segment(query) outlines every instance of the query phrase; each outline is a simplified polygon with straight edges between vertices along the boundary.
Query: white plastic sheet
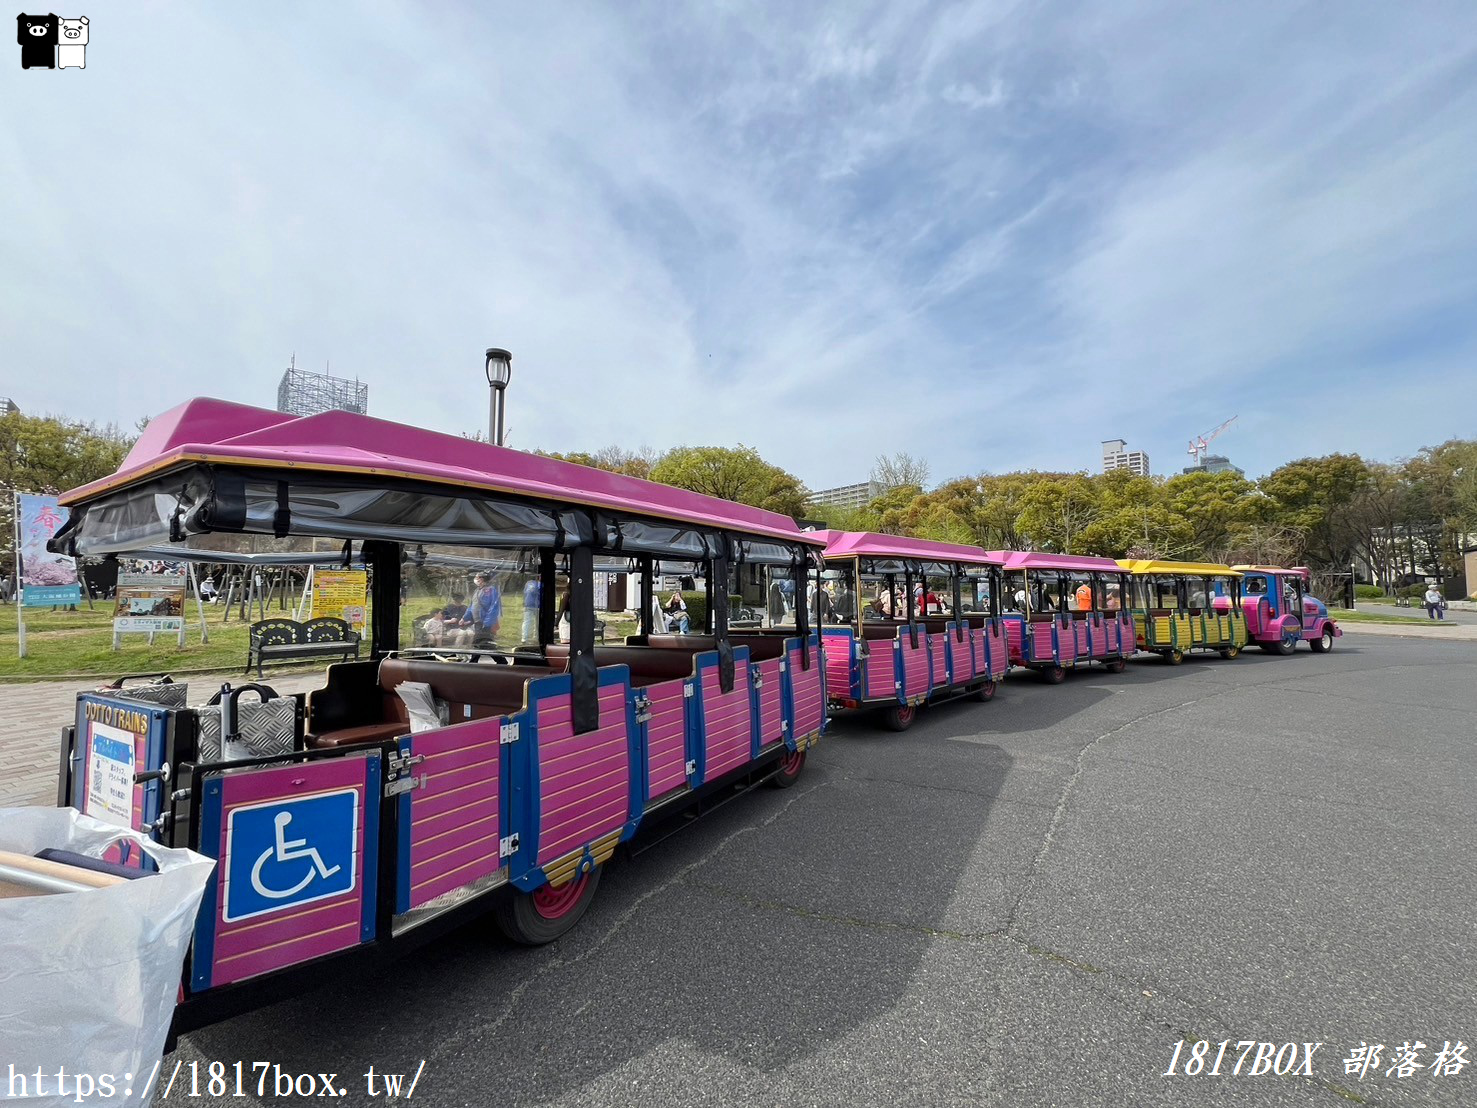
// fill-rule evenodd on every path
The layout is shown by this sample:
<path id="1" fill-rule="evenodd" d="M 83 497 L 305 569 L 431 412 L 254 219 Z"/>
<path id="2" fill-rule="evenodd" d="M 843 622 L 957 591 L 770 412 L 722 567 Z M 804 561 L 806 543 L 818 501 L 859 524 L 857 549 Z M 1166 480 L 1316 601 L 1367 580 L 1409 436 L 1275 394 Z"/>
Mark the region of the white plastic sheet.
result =
<path id="1" fill-rule="evenodd" d="M 148 1106 L 155 1088 L 148 1078 L 160 1060 L 177 997 L 183 963 L 203 892 L 216 863 L 190 850 L 163 848 L 143 835 L 111 826 L 70 809 L 33 808 L 0 809 L 0 849 L 31 855 L 50 846 L 100 858 L 115 841 L 126 839 L 157 861 L 158 874 L 92 891 L 0 900 L 0 1063 L 0 1099 L 20 1091 L 11 1075 L 27 1076 L 27 1108 L 78 1103 L 76 1078 L 89 1078 L 95 1091 L 81 1101 L 89 1105 Z M 113 1086 L 113 1095 L 103 1095 L 102 1077 Z"/>

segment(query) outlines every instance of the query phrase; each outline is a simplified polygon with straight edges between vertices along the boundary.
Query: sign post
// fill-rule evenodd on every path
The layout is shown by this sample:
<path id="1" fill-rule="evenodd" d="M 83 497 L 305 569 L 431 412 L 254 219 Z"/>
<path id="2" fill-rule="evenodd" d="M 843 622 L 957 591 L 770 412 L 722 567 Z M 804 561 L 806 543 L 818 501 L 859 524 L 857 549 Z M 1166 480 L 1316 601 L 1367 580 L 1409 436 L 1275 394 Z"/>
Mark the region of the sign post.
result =
<path id="1" fill-rule="evenodd" d="M 186 575 L 182 573 L 166 574 L 119 573 L 114 618 L 113 651 L 118 649 L 121 635 L 125 633 L 149 633 L 151 643 L 156 632 L 172 632 L 177 635 L 179 649 L 185 646 L 184 611 Z"/>

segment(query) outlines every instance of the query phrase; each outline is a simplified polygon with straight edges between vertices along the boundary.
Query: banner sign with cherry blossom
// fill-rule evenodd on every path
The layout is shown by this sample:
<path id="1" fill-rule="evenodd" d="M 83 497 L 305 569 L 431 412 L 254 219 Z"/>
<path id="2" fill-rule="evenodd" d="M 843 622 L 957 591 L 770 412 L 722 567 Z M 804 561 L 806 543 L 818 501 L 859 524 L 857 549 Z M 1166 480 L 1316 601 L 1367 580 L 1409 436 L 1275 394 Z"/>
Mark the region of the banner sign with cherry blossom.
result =
<path id="1" fill-rule="evenodd" d="M 17 546 L 19 557 L 21 605 L 31 607 L 77 604 L 82 600 L 77 568 L 73 558 L 47 551 L 47 542 L 65 523 L 67 516 L 54 496 L 18 493 L 16 506 Z"/>

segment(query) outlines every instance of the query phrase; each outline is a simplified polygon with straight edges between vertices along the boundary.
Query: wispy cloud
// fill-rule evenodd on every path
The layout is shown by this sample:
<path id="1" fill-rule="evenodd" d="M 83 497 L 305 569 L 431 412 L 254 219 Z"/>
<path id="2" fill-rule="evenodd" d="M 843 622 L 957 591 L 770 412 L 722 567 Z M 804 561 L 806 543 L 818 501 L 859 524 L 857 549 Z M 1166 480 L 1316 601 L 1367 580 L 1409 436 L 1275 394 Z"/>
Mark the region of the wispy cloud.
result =
<path id="1" fill-rule="evenodd" d="M 735 1 L 697 8 L 572 6 L 226 5 L 99 8 L 84 71 L 0 71 L 0 189 L 14 215 L 1 227 L 0 389 L 27 408 L 126 423 L 199 392 L 268 404 L 288 355 L 369 381 L 374 413 L 456 431 L 485 421 L 480 350 L 495 343 L 515 351 L 509 420 L 515 445 L 556 448 L 745 441 L 818 486 L 861 478 L 884 447 L 926 455 L 938 476 L 989 469 L 1091 466 L 1099 438 L 1124 436 L 1167 470 L 1190 435 L 1240 411 L 1225 451 L 1256 472 L 1308 451 L 1355 448 L 1388 457 L 1469 429 L 1474 403 L 1477 98 L 1476 12 L 1467 4 L 1342 9 L 1332 35 L 1325 6 L 1106 4 L 1085 10 L 993 3 L 764 4 Z"/>

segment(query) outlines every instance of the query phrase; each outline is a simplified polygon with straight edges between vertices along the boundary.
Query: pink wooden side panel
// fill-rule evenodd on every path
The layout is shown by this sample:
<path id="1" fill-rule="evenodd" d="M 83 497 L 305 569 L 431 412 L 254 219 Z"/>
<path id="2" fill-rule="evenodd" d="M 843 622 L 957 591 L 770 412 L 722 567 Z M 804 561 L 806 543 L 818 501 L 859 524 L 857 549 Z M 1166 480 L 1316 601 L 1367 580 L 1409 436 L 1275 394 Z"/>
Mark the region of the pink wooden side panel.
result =
<path id="1" fill-rule="evenodd" d="M 1032 660 L 1036 662 L 1050 662 L 1053 657 L 1052 634 L 1054 624 L 1047 622 L 1030 624 L 1032 644 Z M 1063 660 L 1069 659 L 1071 655 L 1071 643 L 1066 641 L 1063 645 Z"/>
<path id="2" fill-rule="evenodd" d="M 413 736 L 412 753 L 426 759 L 414 768 L 418 777 L 424 775 L 426 784 L 410 793 L 410 908 L 417 908 L 456 888 L 496 873 L 502 866 L 499 849 L 501 749 L 500 730 L 503 718 L 491 717 Z"/>
<path id="3" fill-rule="evenodd" d="M 969 628 L 969 650 L 971 669 L 971 676 L 982 675 L 986 669 L 986 641 L 988 628 Z"/>
<path id="4" fill-rule="evenodd" d="M 913 697 L 926 695 L 930 687 L 929 659 L 930 653 L 927 633 L 919 632 L 917 648 L 912 647 L 911 636 L 907 631 L 902 631 L 901 639 L 903 655 L 904 683 L 905 694 L 909 697 Z"/>
<path id="5" fill-rule="evenodd" d="M 1025 628 L 1023 621 L 1016 619 L 1012 619 L 1006 622 L 1006 631 L 1009 648 L 1009 655 L 1012 661 L 1017 664 L 1022 664 L 1025 660 L 1024 652 Z"/>
<path id="6" fill-rule="evenodd" d="M 896 697 L 898 693 L 896 686 L 894 641 L 884 640 L 869 640 L 870 653 L 865 660 L 865 696 L 870 699 L 883 699 Z"/>
<path id="7" fill-rule="evenodd" d="M 1077 657 L 1091 657 L 1093 653 L 1093 644 L 1091 634 L 1091 630 L 1090 619 L 1072 620 Z"/>
<path id="8" fill-rule="evenodd" d="M 223 775 L 220 839 L 217 845 L 215 945 L 212 960 L 211 986 L 224 985 L 357 945 L 361 937 L 364 855 L 365 760 L 360 756 Z M 356 792 L 359 818 L 354 847 L 354 886 L 337 896 L 303 906 L 302 911 L 249 918 L 230 923 L 223 919 L 227 900 L 226 878 L 230 868 L 227 850 L 230 815 L 233 809 L 284 799 L 297 799 L 348 788 Z"/>
<path id="9" fill-rule="evenodd" d="M 759 733 L 761 748 L 784 740 L 783 677 L 780 657 L 751 664 L 751 668 L 759 674 L 762 683 L 759 692 Z"/>
<path id="10" fill-rule="evenodd" d="M 855 641 L 850 631 L 841 633 L 829 632 L 824 636 L 827 695 L 834 698 L 847 698 L 851 697 L 851 664 L 854 645 Z M 792 657 L 797 655 L 792 651 Z"/>
<path id="11" fill-rule="evenodd" d="M 686 785 L 686 702 L 682 692 L 686 681 L 679 679 L 645 687 L 645 692 L 650 702 L 651 717 L 647 725 L 648 761 L 648 798 L 654 801 Z"/>
<path id="12" fill-rule="evenodd" d="M 1008 644 L 999 622 L 994 622 L 982 630 L 989 643 L 989 677 L 997 679 L 1004 676 L 1009 670 Z M 985 672 L 985 664 L 982 656 L 978 672 L 982 674 Z"/>
<path id="13" fill-rule="evenodd" d="M 795 713 L 794 734 L 798 738 L 813 734 L 821 730 L 825 719 L 825 701 L 822 684 L 822 672 L 813 652 L 809 671 L 801 668 L 801 652 L 797 649 L 791 649 L 788 662 Z"/>
<path id="14" fill-rule="evenodd" d="M 703 672 L 702 684 L 705 749 L 705 780 L 711 780 L 751 760 L 752 712 L 745 663 L 735 661 L 735 687 L 728 693 L 719 692 L 717 668 Z"/>
<path id="15" fill-rule="evenodd" d="M 932 654 L 932 683 L 935 688 L 948 686 L 960 679 L 952 673 L 949 663 L 952 659 L 955 668 L 967 679 L 969 672 L 969 663 L 965 654 L 966 644 L 961 644 L 957 641 L 955 631 L 952 627 L 948 627 L 941 633 L 928 635 Z"/>
<path id="16" fill-rule="evenodd" d="M 537 710 L 540 815 L 537 865 L 543 866 L 620 827 L 628 819 L 630 762 L 626 712 L 627 684 L 601 686 L 598 700 L 601 725 L 592 732 L 574 734 L 569 695 L 539 700 Z"/>

